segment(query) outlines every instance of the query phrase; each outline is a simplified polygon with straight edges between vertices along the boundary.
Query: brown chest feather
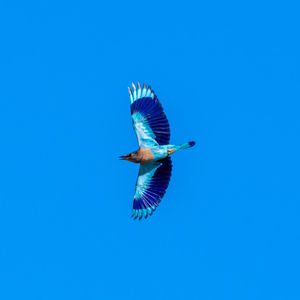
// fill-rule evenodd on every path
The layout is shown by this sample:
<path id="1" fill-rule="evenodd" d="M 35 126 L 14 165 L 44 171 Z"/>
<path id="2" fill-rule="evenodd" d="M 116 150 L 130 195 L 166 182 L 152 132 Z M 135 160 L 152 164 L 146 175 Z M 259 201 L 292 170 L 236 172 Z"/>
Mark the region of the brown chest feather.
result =
<path id="1" fill-rule="evenodd" d="M 146 163 L 150 162 L 154 160 L 154 156 L 149 148 L 145 149 L 139 149 L 137 152 L 138 155 L 141 159 L 141 163 Z"/>

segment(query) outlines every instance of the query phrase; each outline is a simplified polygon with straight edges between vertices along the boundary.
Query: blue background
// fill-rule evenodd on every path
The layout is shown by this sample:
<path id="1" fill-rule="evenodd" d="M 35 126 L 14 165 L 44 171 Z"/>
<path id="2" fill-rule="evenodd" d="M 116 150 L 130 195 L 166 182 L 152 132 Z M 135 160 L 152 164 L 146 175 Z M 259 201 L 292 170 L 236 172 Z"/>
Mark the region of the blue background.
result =
<path id="1" fill-rule="evenodd" d="M 299 199 L 299 132 L 300 128 L 299 113 L 300 80 L 299 6 L 290 1 L 194 1 L 113 2 L 104 4 L 99 1 L 3 1 L 0 5 L 0 23 L 1 29 L 0 70 L 0 233 L 0 298 L 4 300 L 19 299 L 282 299 L 300 299 L 299 277 Z M 173 155 L 173 174 L 169 188 L 159 208 L 149 220 L 139 222 L 130 220 L 134 187 L 139 166 L 118 160 L 118 156 L 137 150 L 137 141 L 131 125 L 127 87 L 133 81 L 150 83 L 163 104 L 171 126 L 171 143 L 180 143 L 195 140 L 197 146 Z"/>

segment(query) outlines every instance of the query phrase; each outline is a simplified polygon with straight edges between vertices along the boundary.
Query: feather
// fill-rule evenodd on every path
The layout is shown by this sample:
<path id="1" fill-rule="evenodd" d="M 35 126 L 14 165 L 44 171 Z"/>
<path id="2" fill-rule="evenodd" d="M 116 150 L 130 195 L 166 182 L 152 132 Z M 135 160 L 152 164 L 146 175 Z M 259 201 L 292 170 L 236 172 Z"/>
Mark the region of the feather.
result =
<path id="1" fill-rule="evenodd" d="M 151 86 L 149 85 L 147 90 L 146 97 L 150 97 L 151 91 Z"/>
<path id="2" fill-rule="evenodd" d="M 141 87 L 139 81 L 137 84 L 138 87 L 137 92 L 137 98 L 138 100 L 141 96 Z"/>
<path id="3" fill-rule="evenodd" d="M 133 102 L 133 98 L 132 93 L 130 88 L 128 86 L 129 96 L 130 94 L 131 105 Z"/>
<path id="4" fill-rule="evenodd" d="M 134 102 L 136 99 L 137 101 L 137 97 L 135 96 L 137 96 L 136 92 L 136 88 L 134 84 L 135 83 L 132 83 L 133 93 Z"/>
<path id="5" fill-rule="evenodd" d="M 145 97 L 147 89 L 145 82 L 143 85 L 142 96 L 143 97 Z"/>
<path id="6" fill-rule="evenodd" d="M 134 197 L 132 218 L 136 219 L 137 218 L 141 219 L 152 215 L 161 201 L 165 193 L 170 181 L 172 169 L 172 165 L 171 158 L 167 157 L 159 162 L 153 162 L 141 165 L 136 186 L 136 192 Z"/>

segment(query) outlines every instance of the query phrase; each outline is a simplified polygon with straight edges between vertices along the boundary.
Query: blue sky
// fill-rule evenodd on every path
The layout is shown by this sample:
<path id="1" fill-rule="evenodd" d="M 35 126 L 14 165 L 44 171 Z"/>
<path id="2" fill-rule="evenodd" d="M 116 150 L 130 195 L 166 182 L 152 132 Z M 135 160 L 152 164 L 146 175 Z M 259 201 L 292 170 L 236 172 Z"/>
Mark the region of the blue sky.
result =
<path id="1" fill-rule="evenodd" d="M 0 52 L 0 124 L 1 128 L 0 189 L 0 298 L 40 300 L 65 299 L 219 299 L 273 299 L 292 300 L 300 298 L 299 281 L 299 199 L 299 138 L 300 54 L 298 4 L 287 1 L 190 1 L 112 2 L 104 4 L 99 1 L 8 1 L 0 4 L 1 47 Z M 151 218 L 143 222 L 131 221 L 130 216 L 138 166 L 116 159 L 120 156 L 137 149 L 137 141 L 131 125 L 127 87 L 133 80 L 151 84 L 163 105 L 171 126 L 171 142 L 175 144 L 193 140 L 198 143 L 195 147 L 175 154 L 173 158 L 173 174 L 169 188 L 159 208 Z"/>

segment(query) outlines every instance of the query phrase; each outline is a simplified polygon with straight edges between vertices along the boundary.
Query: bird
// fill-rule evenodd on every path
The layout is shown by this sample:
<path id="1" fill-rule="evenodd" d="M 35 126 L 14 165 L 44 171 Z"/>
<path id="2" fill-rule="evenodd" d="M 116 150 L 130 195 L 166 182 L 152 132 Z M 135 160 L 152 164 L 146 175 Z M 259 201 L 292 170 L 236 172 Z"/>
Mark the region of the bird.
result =
<path id="1" fill-rule="evenodd" d="M 162 106 L 156 95 L 152 89 L 144 83 L 142 88 L 138 81 L 137 88 L 132 82 L 132 89 L 128 87 L 131 105 L 130 106 L 133 127 L 136 134 L 139 146 L 138 150 L 126 155 L 120 156 L 120 159 L 140 164 L 138 176 L 136 183 L 133 203 L 132 218 L 140 220 L 152 215 L 161 201 L 168 187 L 170 181 L 172 170 L 172 161 L 170 155 L 180 150 L 189 148 L 195 145 L 194 141 L 189 142 L 177 145 L 170 144 L 170 128 L 169 123 Z"/>

